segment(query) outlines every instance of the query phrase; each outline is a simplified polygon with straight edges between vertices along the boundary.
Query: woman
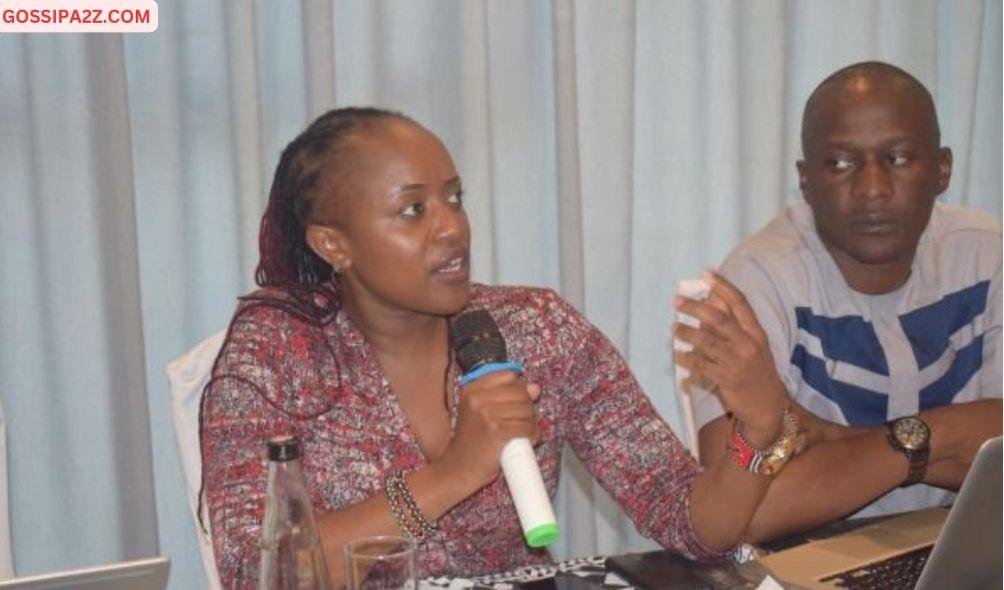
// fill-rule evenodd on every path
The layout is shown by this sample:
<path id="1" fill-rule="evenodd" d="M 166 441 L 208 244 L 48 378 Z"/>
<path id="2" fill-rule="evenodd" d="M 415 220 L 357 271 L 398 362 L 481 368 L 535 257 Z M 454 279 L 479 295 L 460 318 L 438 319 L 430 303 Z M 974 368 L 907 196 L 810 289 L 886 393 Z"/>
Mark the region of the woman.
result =
<path id="1" fill-rule="evenodd" d="M 552 291 L 478 286 L 469 282 L 469 228 L 462 202 L 461 181 L 444 146 L 433 134 L 405 116 L 376 109 L 338 109 L 321 116 L 286 148 L 279 162 L 260 233 L 261 258 L 255 279 L 263 288 L 241 300 L 204 397 L 202 423 L 204 479 L 218 568 L 226 587 L 245 588 L 254 586 L 265 485 L 264 442 L 271 436 L 290 431 L 302 438 L 307 481 L 332 578 L 340 586 L 343 542 L 361 536 L 405 533 L 419 538 L 420 575 L 469 575 L 550 561 L 547 552 L 526 547 L 498 465 L 500 451 L 510 438 L 524 436 L 537 442 L 537 456 L 550 494 L 556 492 L 562 443 L 567 441 L 645 535 L 690 558 L 715 559 L 737 545 L 770 480 L 726 464 L 703 473 L 648 402 L 621 357 L 595 328 Z M 527 367 L 523 378 L 494 373 L 458 390 L 456 366 L 448 344 L 449 318 L 467 308 L 486 308 L 496 318 L 512 358 Z M 757 391 L 723 391 L 751 447 L 766 447 L 782 432 L 783 398 Z M 748 337 L 734 321 L 721 341 Z M 715 310 L 686 308 L 698 316 Z M 736 293 L 723 291 L 719 299 L 735 298 Z"/>

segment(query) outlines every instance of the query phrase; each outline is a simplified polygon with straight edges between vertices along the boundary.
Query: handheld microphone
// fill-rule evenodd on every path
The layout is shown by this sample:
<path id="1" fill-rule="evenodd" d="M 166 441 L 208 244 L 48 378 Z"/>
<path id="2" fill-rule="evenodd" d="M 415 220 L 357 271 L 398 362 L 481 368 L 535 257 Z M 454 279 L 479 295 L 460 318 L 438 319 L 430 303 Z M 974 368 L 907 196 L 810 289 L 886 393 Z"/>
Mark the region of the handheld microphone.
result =
<path id="1" fill-rule="evenodd" d="M 531 547 L 544 547 L 554 542 L 561 534 L 529 439 L 521 437 L 512 439 L 505 445 L 500 458 L 501 468 L 514 503 L 527 545 Z M 487 310 L 477 309 L 460 314 L 453 322 L 451 333 L 452 346 L 463 374 L 459 383 L 463 386 L 487 374 L 502 371 L 511 371 L 521 374 L 524 368 L 519 364 L 508 360 L 506 344 L 496 323 Z"/>

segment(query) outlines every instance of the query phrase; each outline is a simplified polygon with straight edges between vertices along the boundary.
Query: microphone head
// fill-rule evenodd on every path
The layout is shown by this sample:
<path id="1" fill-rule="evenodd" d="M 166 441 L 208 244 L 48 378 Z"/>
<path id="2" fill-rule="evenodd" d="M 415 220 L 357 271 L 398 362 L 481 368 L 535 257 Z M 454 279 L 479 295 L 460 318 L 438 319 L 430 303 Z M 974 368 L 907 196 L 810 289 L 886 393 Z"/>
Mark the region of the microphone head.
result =
<path id="1" fill-rule="evenodd" d="M 506 362 L 508 358 L 506 343 L 496 323 L 488 311 L 483 309 L 474 309 L 458 315 L 452 322 L 451 335 L 451 344 L 456 354 L 457 360 L 462 372 L 466 374 L 486 364 Z"/>

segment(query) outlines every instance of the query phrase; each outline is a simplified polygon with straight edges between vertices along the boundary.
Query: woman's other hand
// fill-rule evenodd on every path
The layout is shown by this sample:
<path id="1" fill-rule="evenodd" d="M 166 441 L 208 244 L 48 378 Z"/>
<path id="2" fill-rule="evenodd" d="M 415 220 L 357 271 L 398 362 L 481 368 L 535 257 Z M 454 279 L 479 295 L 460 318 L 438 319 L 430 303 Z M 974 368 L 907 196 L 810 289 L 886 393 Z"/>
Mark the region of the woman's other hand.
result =
<path id="1" fill-rule="evenodd" d="M 780 434 L 783 409 L 789 404 L 789 397 L 777 373 L 767 337 L 742 293 L 727 280 L 716 273 L 709 272 L 706 276 L 711 286 L 707 300 L 696 300 L 678 296 L 674 302 L 676 310 L 700 320 L 700 328 L 695 328 L 676 322 L 673 327 L 673 337 L 693 345 L 690 352 L 676 351 L 676 362 L 691 372 L 686 384 L 711 384 L 725 409 L 742 422 L 745 436 L 754 446 L 766 446 Z"/>

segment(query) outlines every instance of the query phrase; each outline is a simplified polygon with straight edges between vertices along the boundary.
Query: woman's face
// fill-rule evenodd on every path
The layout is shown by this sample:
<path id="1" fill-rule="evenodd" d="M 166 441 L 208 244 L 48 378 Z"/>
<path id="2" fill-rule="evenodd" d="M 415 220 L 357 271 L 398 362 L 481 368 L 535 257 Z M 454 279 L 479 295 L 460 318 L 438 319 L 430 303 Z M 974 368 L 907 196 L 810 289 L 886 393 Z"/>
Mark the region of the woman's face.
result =
<path id="1" fill-rule="evenodd" d="M 403 120 L 388 118 L 370 124 L 350 140 L 349 159 L 339 167 L 340 179 L 327 185 L 338 195 L 334 207 L 338 222 L 334 232 L 341 254 L 333 262 L 340 266 L 351 297 L 363 298 L 389 309 L 437 315 L 452 315 L 463 309 L 469 297 L 469 225 L 461 200 L 461 183 L 450 156 L 438 138 L 419 126 Z"/>

